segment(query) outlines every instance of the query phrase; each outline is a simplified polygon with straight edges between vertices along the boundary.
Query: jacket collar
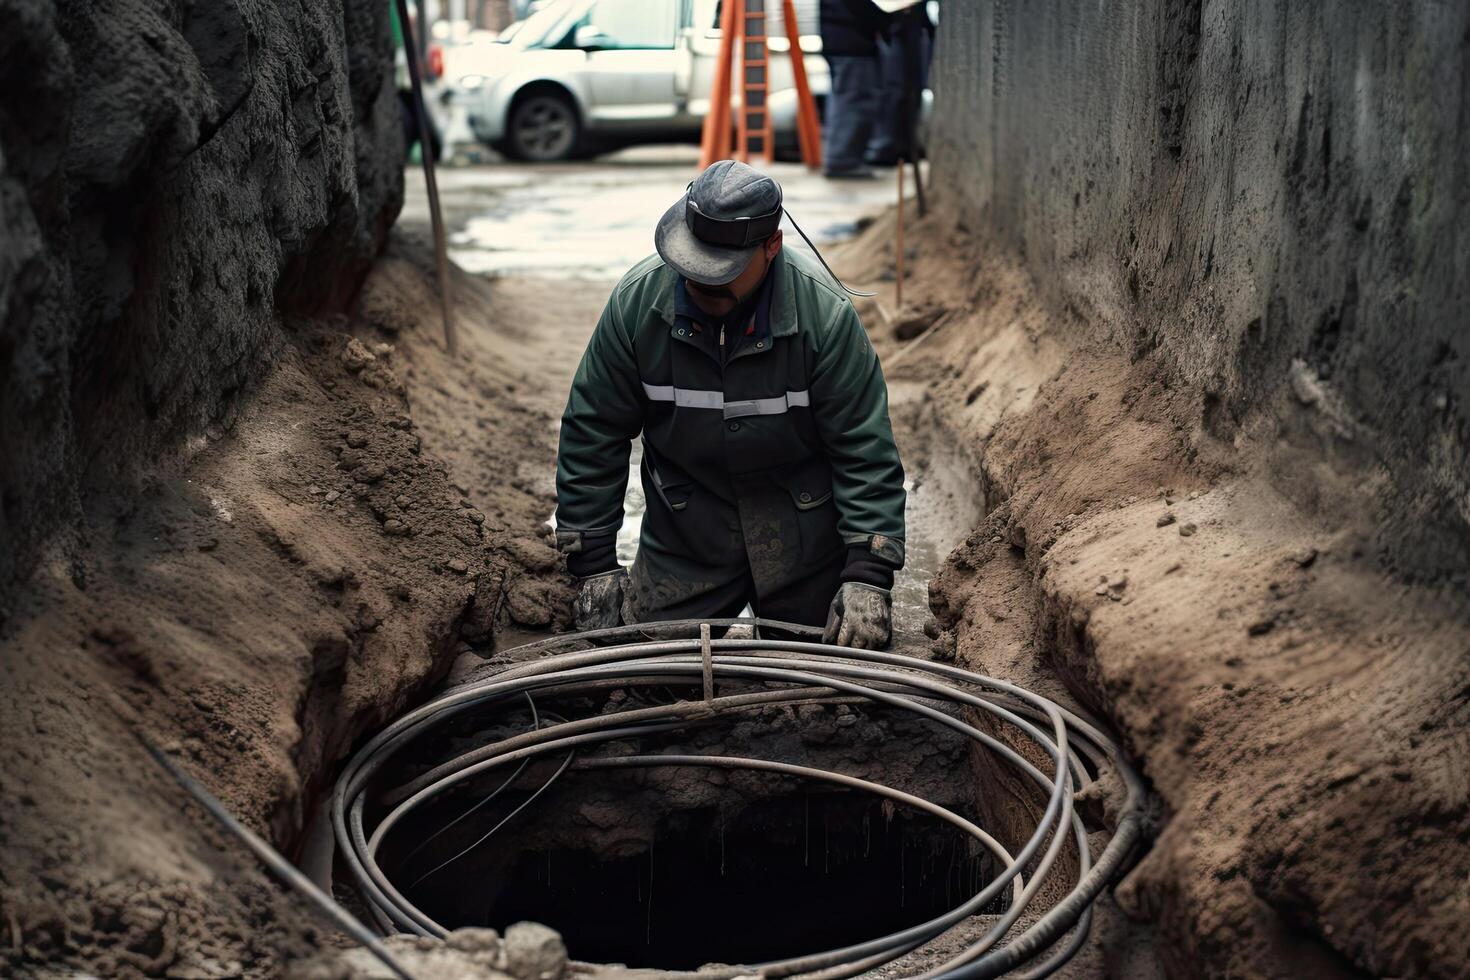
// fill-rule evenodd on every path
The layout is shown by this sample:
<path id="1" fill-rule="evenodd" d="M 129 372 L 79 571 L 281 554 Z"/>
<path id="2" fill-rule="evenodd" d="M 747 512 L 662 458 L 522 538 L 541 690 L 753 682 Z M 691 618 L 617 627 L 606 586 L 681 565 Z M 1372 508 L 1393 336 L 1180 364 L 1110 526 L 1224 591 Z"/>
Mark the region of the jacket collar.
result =
<path id="1" fill-rule="evenodd" d="M 774 261 L 769 275 L 775 275 L 770 307 L 770 330 L 773 337 L 793 336 L 797 331 L 797 318 L 794 276 L 784 246 Z M 672 327 L 678 315 L 677 293 L 680 287 L 678 274 L 666 265 L 660 274 L 661 280 L 656 294 L 657 298 L 652 307 Z"/>

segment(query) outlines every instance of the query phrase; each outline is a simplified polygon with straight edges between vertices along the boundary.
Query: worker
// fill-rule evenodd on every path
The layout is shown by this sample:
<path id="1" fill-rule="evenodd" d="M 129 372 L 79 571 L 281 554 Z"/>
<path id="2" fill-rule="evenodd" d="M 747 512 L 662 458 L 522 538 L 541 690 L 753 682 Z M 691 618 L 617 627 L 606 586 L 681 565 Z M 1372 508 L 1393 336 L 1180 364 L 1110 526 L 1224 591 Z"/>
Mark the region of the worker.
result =
<path id="1" fill-rule="evenodd" d="M 887 391 L 878 360 L 853 305 L 823 260 L 783 248 L 781 188 L 775 180 L 744 164 L 726 159 L 706 169 L 657 223 L 656 253 L 636 265 L 618 282 L 599 320 L 574 378 L 561 424 L 557 474 L 556 537 L 578 586 L 573 622 L 578 630 L 675 620 L 734 617 L 749 604 L 757 616 L 825 628 L 827 641 L 877 650 L 890 642 L 892 576 L 904 564 L 904 475 L 888 418 Z M 631 576 L 616 558 L 632 440 L 642 432 L 641 482 L 647 504 Z"/>
<path id="2" fill-rule="evenodd" d="M 869 0 L 821 0 L 819 11 L 822 53 L 829 66 L 830 82 L 824 129 L 824 175 L 830 178 L 871 178 L 874 174 L 864 163 L 864 155 L 881 110 L 882 79 L 877 46 L 890 28 L 890 16 Z"/>

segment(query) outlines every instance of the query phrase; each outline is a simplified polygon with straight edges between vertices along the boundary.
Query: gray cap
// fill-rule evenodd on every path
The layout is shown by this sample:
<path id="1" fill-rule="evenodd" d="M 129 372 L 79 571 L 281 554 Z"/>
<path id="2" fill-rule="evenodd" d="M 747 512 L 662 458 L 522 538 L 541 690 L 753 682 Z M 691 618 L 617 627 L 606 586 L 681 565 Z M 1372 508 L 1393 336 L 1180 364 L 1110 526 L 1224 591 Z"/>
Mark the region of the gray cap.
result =
<path id="1" fill-rule="evenodd" d="M 741 162 L 723 159 L 710 166 L 691 183 L 685 195 L 660 218 L 655 235 L 656 250 L 665 263 L 690 281 L 704 285 L 721 285 L 734 280 L 746 267 L 761 244 L 779 227 L 782 210 L 782 191 L 776 180 Z"/>

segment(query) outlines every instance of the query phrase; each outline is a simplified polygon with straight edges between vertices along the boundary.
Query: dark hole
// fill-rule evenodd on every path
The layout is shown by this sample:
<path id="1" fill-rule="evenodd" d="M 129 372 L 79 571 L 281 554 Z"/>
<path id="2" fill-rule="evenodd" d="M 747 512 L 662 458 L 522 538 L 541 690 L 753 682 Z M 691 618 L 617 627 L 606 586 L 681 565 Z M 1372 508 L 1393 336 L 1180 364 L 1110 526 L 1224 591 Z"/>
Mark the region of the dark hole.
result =
<path id="1" fill-rule="evenodd" d="M 945 913 L 978 892 L 994 871 L 988 854 L 973 851 L 970 837 L 937 817 L 902 808 L 892 809 L 870 794 L 784 784 L 789 793 L 734 804 L 677 810 L 652 818 L 643 810 L 647 799 L 628 786 L 584 773 L 575 792 L 550 791 L 527 812 L 527 818 L 406 893 L 425 912 L 447 927 L 484 926 L 500 929 L 521 920 L 541 921 L 561 931 L 574 960 L 688 970 L 710 962 L 751 963 L 822 951 L 885 935 Z M 401 886 L 479 836 L 526 796 L 521 794 L 476 816 L 414 859 L 415 870 L 395 873 L 396 857 L 389 852 L 383 865 Z M 414 843 L 476 798 L 464 795 L 395 837 Z M 587 781 L 599 782 L 603 801 L 588 808 Z M 608 813 L 608 800 L 627 800 L 627 814 Z M 691 787 L 700 787 L 703 773 L 691 773 Z M 652 827 L 652 847 L 642 832 Z M 588 813 L 597 829 L 585 829 Z"/>

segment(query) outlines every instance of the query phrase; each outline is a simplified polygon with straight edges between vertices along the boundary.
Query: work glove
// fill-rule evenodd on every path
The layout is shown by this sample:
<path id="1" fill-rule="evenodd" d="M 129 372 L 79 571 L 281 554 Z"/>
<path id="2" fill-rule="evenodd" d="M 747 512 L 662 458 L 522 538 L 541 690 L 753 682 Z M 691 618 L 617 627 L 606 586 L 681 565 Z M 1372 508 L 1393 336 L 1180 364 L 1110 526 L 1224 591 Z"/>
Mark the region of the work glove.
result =
<path id="1" fill-rule="evenodd" d="M 630 578 L 626 569 L 620 566 L 614 570 L 581 578 L 578 582 L 578 592 L 573 604 L 573 626 L 576 631 L 584 631 L 620 626 L 622 605 Z"/>
<path id="2" fill-rule="evenodd" d="M 825 643 L 875 650 L 887 647 L 891 639 L 891 594 L 889 590 L 859 582 L 847 582 L 842 584 L 831 605 L 823 639 Z"/>

